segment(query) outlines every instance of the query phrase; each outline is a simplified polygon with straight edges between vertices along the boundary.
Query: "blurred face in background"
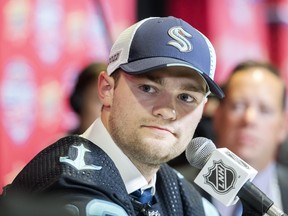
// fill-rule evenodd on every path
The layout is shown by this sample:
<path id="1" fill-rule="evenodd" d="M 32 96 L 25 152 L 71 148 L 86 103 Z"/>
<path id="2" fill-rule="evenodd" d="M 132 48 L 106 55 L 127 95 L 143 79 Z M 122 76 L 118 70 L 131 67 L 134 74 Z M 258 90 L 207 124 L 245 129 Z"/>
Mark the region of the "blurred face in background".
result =
<path id="1" fill-rule="evenodd" d="M 101 101 L 99 100 L 98 93 L 97 84 L 98 80 L 96 80 L 88 86 L 86 88 L 83 94 L 82 95 L 82 101 L 80 115 L 81 121 L 81 125 L 83 129 L 83 133 L 96 119 L 96 118 L 100 117 L 102 105 Z"/>
<path id="2" fill-rule="evenodd" d="M 277 76 L 271 73 L 266 69 L 253 67 L 253 68 L 238 71 L 232 76 L 227 88 L 226 95 L 223 102 L 219 105 L 214 117 L 214 125 L 217 136 L 217 147 L 226 147 L 243 159 L 256 169 L 260 170 L 266 167 L 269 163 L 275 159 L 278 147 L 285 138 L 285 113 L 283 107 L 283 83 Z"/>

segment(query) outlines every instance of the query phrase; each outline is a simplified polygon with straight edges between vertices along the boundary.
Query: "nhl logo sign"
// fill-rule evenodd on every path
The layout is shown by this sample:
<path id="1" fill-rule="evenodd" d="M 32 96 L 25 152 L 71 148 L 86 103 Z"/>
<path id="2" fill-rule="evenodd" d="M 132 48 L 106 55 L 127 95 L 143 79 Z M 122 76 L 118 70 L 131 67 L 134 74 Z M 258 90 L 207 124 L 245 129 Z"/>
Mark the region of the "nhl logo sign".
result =
<path id="1" fill-rule="evenodd" d="M 225 165 L 222 161 L 222 160 L 218 161 L 214 161 L 214 163 L 212 167 L 208 168 L 209 170 L 207 175 L 204 175 L 205 183 L 206 183 L 212 187 L 217 193 L 224 194 L 228 192 L 234 187 L 236 180 L 236 173 L 234 169 Z"/>

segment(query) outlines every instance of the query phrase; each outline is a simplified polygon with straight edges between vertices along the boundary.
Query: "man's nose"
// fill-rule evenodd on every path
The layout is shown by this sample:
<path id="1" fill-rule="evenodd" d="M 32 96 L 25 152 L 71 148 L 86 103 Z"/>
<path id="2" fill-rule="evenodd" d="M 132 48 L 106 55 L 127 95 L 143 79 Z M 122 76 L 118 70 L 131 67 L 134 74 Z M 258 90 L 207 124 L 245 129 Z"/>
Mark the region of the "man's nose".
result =
<path id="1" fill-rule="evenodd" d="M 152 112 L 154 116 L 159 116 L 163 118 L 164 119 L 169 120 L 174 120 L 177 118 L 177 114 L 173 100 L 171 96 L 166 95 L 166 96 L 161 97 L 154 106 Z"/>
<path id="2" fill-rule="evenodd" d="M 244 119 L 246 123 L 251 123 L 255 122 L 256 119 L 257 121 L 257 110 L 254 108 L 256 107 L 248 106 L 245 111 L 244 114 Z"/>

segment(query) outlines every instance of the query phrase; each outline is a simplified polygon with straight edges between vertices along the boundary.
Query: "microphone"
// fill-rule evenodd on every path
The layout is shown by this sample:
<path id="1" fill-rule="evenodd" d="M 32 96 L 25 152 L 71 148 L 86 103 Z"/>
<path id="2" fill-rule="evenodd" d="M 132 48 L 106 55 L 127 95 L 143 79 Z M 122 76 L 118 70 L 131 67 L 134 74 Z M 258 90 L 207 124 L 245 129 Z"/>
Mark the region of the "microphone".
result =
<path id="1" fill-rule="evenodd" d="M 274 205 L 274 202 L 263 192 L 251 182 L 257 174 L 256 170 L 228 149 L 226 148 L 216 148 L 212 141 L 203 137 L 197 137 L 192 140 L 187 147 L 185 154 L 188 161 L 192 166 L 201 170 L 194 181 L 201 188 L 226 206 L 234 205 L 240 198 L 243 205 L 243 212 L 247 206 L 262 215 L 266 213 L 270 216 L 288 216 L 284 212 Z"/>

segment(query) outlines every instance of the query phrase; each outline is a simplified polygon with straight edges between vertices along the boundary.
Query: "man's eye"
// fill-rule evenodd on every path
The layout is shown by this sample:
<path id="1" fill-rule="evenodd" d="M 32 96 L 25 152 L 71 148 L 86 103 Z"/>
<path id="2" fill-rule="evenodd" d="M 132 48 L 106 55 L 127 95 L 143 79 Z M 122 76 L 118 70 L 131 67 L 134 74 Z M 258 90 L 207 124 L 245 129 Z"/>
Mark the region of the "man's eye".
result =
<path id="1" fill-rule="evenodd" d="M 235 102 L 231 104 L 231 106 L 232 110 L 237 111 L 244 111 L 246 109 L 246 105 L 243 103 Z"/>
<path id="2" fill-rule="evenodd" d="M 156 91 L 156 89 L 149 85 L 141 85 L 139 88 L 144 92 L 151 93 L 155 93 Z"/>
<path id="3" fill-rule="evenodd" d="M 190 103 L 196 102 L 196 99 L 193 97 L 187 94 L 180 94 L 178 97 L 179 99 L 185 102 Z"/>

